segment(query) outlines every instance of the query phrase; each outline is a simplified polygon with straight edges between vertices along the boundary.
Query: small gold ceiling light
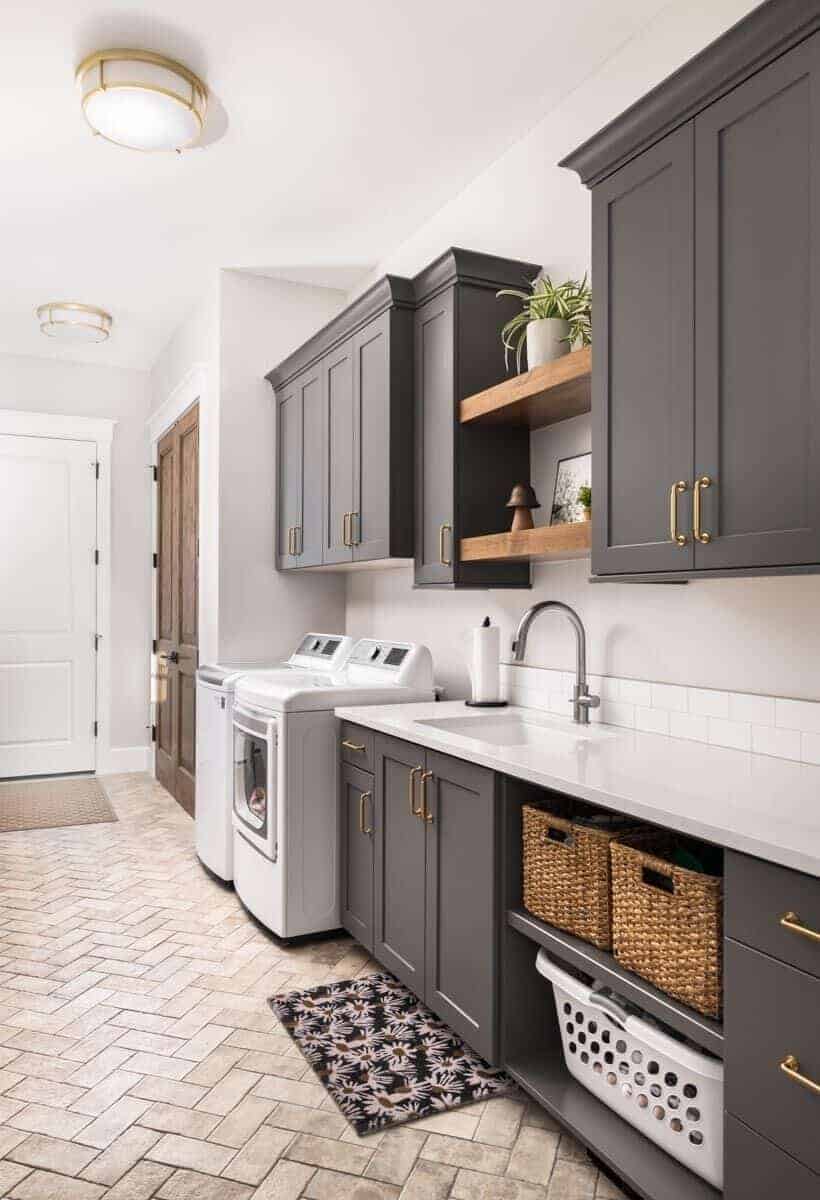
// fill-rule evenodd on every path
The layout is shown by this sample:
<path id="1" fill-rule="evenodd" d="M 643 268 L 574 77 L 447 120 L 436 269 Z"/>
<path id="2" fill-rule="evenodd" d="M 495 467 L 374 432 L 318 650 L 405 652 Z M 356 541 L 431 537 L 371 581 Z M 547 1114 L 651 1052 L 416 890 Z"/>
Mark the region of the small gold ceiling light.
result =
<path id="1" fill-rule="evenodd" d="M 41 332 L 45 335 L 59 341 L 79 343 L 97 343 L 106 341 L 110 334 L 112 323 L 112 316 L 100 308 L 72 301 L 54 301 L 42 305 L 36 310 Z"/>
<path id="2" fill-rule="evenodd" d="M 94 133 L 119 146 L 147 152 L 182 150 L 195 144 L 199 138 L 204 124 L 208 95 L 206 85 L 185 66 L 171 59 L 149 51 L 126 49 L 96 51 L 81 62 L 76 72 L 85 118 Z"/>

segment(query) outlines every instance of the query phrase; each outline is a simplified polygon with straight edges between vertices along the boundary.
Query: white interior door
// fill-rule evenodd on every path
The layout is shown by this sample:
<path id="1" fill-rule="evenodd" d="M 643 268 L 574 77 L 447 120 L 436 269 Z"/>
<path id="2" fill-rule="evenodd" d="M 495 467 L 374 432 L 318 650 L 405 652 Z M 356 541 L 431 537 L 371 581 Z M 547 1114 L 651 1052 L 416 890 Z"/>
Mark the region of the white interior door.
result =
<path id="1" fill-rule="evenodd" d="M 0 435 L 0 777 L 94 770 L 96 569 L 94 559 L 96 540 L 96 444 L 53 438 Z"/>

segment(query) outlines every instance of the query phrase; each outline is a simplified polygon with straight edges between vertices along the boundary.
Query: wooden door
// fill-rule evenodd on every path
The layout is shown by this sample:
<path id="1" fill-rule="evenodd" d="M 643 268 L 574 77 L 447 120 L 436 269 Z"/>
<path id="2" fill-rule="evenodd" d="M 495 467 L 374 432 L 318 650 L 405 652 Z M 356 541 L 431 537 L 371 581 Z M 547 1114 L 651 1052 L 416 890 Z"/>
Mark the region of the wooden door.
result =
<path id="1" fill-rule="evenodd" d="M 156 771 L 158 779 L 191 816 L 195 811 L 196 670 L 198 665 L 198 497 L 199 445 L 198 408 L 195 404 L 161 439 L 158 450 L 157 650 L 167 665 L 167 695 L 158 712 L 156 750 Z"/>
<path id="2" fill-rule="evenodd" d="M 52 438 L 0 435 L 0 746 L 0 777 L 93 771 L 95 766 L 96 500 L 96 443 Z"/>
<path id="3" fill-rule="evenodd" d="M 302 523 L 302 397 L 297 381 L 293 381 L 277 399 L 278 514 L 277 519 L 278 537 L 277 554 L 279 569 L 286 570 L 298 566 L 298 531 Z"/>
<path id="4" fill-rule="evenodd" d="M 375 790 L 375 905 L 374 956 L 418 995 L 424 996 L 425 900 L 425 823 L 411 810 L 417 803 L 418 790 L 411 784 L 411 774 L 414 770 L 416 782 L 424 767 L 425 751 L 404 742 L 380 735 L 376 737 Z"/>
<path id="5" fill-rule="evenodd" d="M 820 35 L 815 35 L 704 111 L 695 121 L 696 171 L 696 475 L 711 480 L 702 494 L 703 527 L 711 539 L 695 543 L 695 567 L 705 569 L 820 563 L 820 366 L 816 337 L 820 304 Z"/>
<path id="6" fill-rule="evenodd" d="M 428 750 L 425 787 L 430 820 L 426 825 L 427 847 L 426 882 L 426 943 L 425 1002 L 486 1059 L 496 1058 L 496 977 L 495 783 L 493 771 Z"/>
<path id="7" fill-rule="evenodd" d="M 454 579 L 454 564 L 456 560 L 454 499 L 455 311 L 453 290 L 448 290 L 423 304 L 415 313 L 416 527 L 415 584 L 451 584 Z"/>
<path id="8" fill-rule="evenodd" d="M 692 569 L 691 503 L 694 399 L 693 230 L 693 133 L 691 123 L 674 132 L 592 190 L 592 254 L 595 301 L 592 450 L 593 537 L 592 567 L 596 575 Z M 670 537 L 670 494 L 678 481 L 687 488 L 676 500 L 681 544 Z"/>
<path id="9" fill-rule="evenodd" d="M 373 951 L 374 879 L 374 814 L 373 777 L 352 765 L 343 763 L 341 767 L 342 915 L 342 926 L 369 951 Z"/>
<path id="10" fill-rule="evenodd" d="M 309 452 L 324 456 L 324 494 L 322 562 L 330 564 L 349 562 L 353 559 L 352 539 L 354 480 L 353 446 L 354 442 L 353 352 L 352 340 L 347 340 L 323 359 L 321 369 L 324 399 L 324 435 L 322 443 Z M 321 488 L 321 479 L 316 482 Z"/>

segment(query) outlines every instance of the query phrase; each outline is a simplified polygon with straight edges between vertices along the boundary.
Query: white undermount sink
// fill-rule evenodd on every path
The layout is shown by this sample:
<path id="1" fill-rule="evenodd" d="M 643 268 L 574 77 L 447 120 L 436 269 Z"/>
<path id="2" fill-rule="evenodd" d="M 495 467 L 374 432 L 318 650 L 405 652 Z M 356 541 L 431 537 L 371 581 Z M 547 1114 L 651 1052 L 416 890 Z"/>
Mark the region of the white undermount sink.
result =
<path id="1" fill-rule="evenodd" d="M 569 750 L 580 744 L 610 735 L 596 726 L 580 726 L 534 714 L 509 713 L 504 715 L 470 716 L 458 716 L 417 720 L 417 724 L 462 738 L 502 746 L 529 746 L 542 749 Z"/>

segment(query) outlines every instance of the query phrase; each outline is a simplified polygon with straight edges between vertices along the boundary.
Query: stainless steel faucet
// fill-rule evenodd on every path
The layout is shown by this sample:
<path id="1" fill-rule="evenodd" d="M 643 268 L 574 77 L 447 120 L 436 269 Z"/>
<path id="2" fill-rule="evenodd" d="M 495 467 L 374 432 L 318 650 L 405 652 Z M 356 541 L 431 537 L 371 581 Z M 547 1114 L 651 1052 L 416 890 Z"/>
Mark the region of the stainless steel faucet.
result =
<path id="1" fill-rule="evenodd" d="M 589 709 L 599 707 L 600 697 L 589 692 L 586 675 L 586 638 L 583 623 L 574 609 L 564 603 L 556 601 L 544 601 L 531 606 L 523 615 L 518 626 L 512 645 L 513 660 L 520 663 L 524 661 L 529 630 L 535 617 L 542 611 L 552 610 L 561 612 L 572 624 L 576 638 L 576 680 L 572 696 L 573 712 L 573 720 L 580 724 L 589 724 Z"/>

